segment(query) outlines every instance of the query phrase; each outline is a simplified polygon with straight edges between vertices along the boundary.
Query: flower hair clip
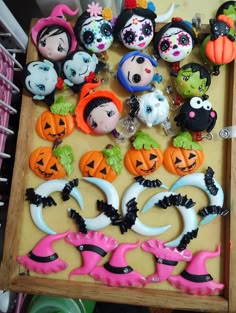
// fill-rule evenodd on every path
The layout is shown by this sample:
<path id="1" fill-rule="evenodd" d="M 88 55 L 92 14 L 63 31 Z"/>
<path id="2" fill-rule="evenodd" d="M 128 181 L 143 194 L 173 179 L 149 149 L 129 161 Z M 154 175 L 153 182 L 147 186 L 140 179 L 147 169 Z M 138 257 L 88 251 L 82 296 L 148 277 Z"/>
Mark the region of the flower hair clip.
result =
<path id="1" fill-rule="evenodd" d="M 132 9 L 139 8 L 148 9 L 154 12 L 155 12 L 156 9 L 154 4 L 153 3 L 152 1 L 148 2 L 145 0 L 125 0 L 125 1 L 124 5 L 125 9 Z"/>
<path id="2" fill-rule="evenodd" d="M 96 17 L 100 15 L 106 20 L 112 20 L 113 14 L 111 9 L 107 7 L 103 8 L 100 6 L 98 2 L 93 2 L 90 4 L 88 4 L 88 8 L 87 11 L 90 15 L 90 17 Z"/>

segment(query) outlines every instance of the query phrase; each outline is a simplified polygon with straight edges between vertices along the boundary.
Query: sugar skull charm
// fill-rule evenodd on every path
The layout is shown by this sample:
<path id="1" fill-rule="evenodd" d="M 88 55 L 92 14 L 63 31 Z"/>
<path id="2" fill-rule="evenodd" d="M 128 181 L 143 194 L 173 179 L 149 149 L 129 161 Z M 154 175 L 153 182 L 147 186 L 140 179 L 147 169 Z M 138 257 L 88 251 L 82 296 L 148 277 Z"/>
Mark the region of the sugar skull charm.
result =
<path id="1" fill-rule="evenodd" d="M 139 51 L 133 51 L 126 54 L 119 62 L 117 74 L 117 78 L 119 82 L 127 91 L 132 92 L 150 91 L 154 89 L 154 82 L 156 81 L 161 82 L 162 78 L 159 74 L 155 73 L 155 67 L 157 67 L 157 61 L 148 55 Z"/>
<path id="2" fill-rule="evenodd" d="M 78 9 L 73 12 L 66 4 L 59 4 L 54 8 L 49 17 L 45 18 L 41 18 L 32 28 L 32 37 L 33 41 L 42 57 L 43 57 L 51 61 L 60 61 L 64 59 L 69 52 L 75 50 L 77 43 L 73 30 L 69 22 L 68 23 L 65 19 L 64 13 L 70 16 L 74 16 L 78 13 Z"/>
<path id="3" fill-rule="evenodd" d="M 106 52 L 110 47 L 113 41 L 113 34 L 111 21 L 112 17 L 112 12 L 110 8 L 104 8 L 100 7 L 99 3 L 92 3 L 88 5 L 88 9 L 81 14 L 77 20 L 74 30 L 77 39 L 81 46 L 93 53 L 100 54 Z"/>

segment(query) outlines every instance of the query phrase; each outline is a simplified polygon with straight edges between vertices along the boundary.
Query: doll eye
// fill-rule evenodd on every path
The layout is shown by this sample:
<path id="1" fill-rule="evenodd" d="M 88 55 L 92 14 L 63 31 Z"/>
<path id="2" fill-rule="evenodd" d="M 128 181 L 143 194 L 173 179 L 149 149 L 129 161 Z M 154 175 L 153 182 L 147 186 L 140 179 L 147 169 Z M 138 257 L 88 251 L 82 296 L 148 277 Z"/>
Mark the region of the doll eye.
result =
<path id="1" fill-rule="evenodd" d="M 41 91 L 45 91 L 45 86 L 43 84 L 39 84 L 35 86 Z"/>
<path id="2" fill-rule="evenodd" d="M 162 96 L 158 96 L 157 99 L 159 101 L 164 101 L 164 97 Z"/>
<path id="3" fill-rule="evenodd" d="M 134 74 L 132 77 L 132 81 L 135 83 L 139 83 L 141 80 L 141 76 L 138 74 Z"/>
<path id="4" fill-rule="evenodd" d="M 111 36 L 112 32 L 112 29 L 110 25 L 106 23 L 104 23 L 103 25 L 102 23 L 101 29 L 101 33 L 106 37 L 107 37 Z"/>
<path id="5" fill-rule="evenodd" d="M 41 41 L 40 40 L 40 45 L 43 47 L 47 46 L 46 45 L 46 40 L 45 39 Z"/>
<path id="6" fill-rule="evenodd" d="M 38 68 L 46 72 L 47 71 L 49 71 L 49 67 L 47 66 L 41 66 Z"/>
<path id="7" fill-rule="evenodd" d="M 179 35 L 178 40 L 179 44 L 184 46 L 189 44 L 189 38 L 187 34 L 183 34 L 181 35 L 180 33 L 180 37 Z"/>
<path id="8" fill-rule="evenodd" d="M 170 47 L 170 42 L 167 40 L 163 40 L 160 45 L 160 50 L 163 51 L 167 51 Z"/>
<path id="9" fill-rule="evenodd" d="M 76 75 L 76 71 L 72 69 L 70 69 L 70 75 L 71 77 L 75 77 Z"/>
<path id="10" fill-rule="evenodd" d="M 197 97 L 193 97 L 190 101 L 190 105 L 192 108 L 199 109 L 203 106 L 203 102 L 201 98 Z"/>
<path id="11" fill-rule="evenodd" d="M 123 40 L 128 44 L 132 44 L 135 40 L 136 35 L 135 34 L 133 31 L 127 31 L 124 35 Z"/>
<path id="12" fill-rule="evenodd" d="M 85 58 L 84 56 L 83 61 L 85 63 L 89 63 L 90 62 L 89 58 Z"/>
<path id="13" fill-rule="evenodd" d="M 91 128 L 93 129 L 97 128 L 97 123 L 93 120 L 91 124 Z"/>
<path id="14" fill-rule="evenodd" d="M 85 31 L 83 34 L 83 39 L 86 44 L 91 44 L 94 40 L 94 35 L 92 31 Z"/>
<path id="15" fill-rule="evenodd" d="M 206 100 L 204 101 L 203 102 L 203 107 L 204 109 L 209 111 L 210 110 L 212 109 L 212 106 L 210 102 Z"/>
<path id="16" fill-rule="evenodd" d="M 144 63 L 145 59 L 142 57 L 138 57 L 136 60 L 137 63 L 140 64 Z"/>
<path id="17" fill-rule="evenodd" d="M 110 110 L 111 111 L 107 111 L 107 116 L 110 117 L 114 115 L 116 113 L 114 111 Z"/>
<path id="18" fill-rule="evenodd" d="M 142 33 L 146 36 L 150 36 L 152 33 L 152 26 L 149 24 L 144 24 L 142 28 Z"/>
<path id="19" fill-rule="evenodd" d="M 148 105 L 146 107 L 146 113 L 149 114 L 152 112 L 152 107 Z"/>
<path id="20" fill-rule="evenodd" d="M 66 50 L 60 45 L 62 44 L 59 44 L 58 49 L 57 48 L 58 52 L 62 52 Z"/>
<path id="21" fill-rule="evenodd" d="M 183 76 L 183 78 L 182 78 L 184 81 L 188 81 L 190 77 L 191 76 Z"/>

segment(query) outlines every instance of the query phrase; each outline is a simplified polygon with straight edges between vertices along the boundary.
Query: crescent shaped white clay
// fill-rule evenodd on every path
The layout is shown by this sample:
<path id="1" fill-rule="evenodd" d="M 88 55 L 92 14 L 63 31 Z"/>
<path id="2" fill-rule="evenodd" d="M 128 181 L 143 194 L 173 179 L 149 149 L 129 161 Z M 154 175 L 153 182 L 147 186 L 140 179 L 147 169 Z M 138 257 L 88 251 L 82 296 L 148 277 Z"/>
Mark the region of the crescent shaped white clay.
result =
<path id="1" fill-rule="evenodd" d="M 179 205 L 175 205 L 175 206 L 178 210 L 180 213 L 183 220 L 184 227 L 180 235 L 173 240 L 164 244 L 167 246 L 175 247 L 178 246 L 184 234 L 198 228 L 198 222 L 196 214 L 194 207 L 188 208 L 188 209 L 184 206 Z M 172 192 L 161 192 L 151 197 L 145 204 L 143 208 L 142 213 L 146 212 L 150 209 L 156 205 L 154 204 L 163 199 L 164 196 L 168 197 L 171 195 L 177 195 L 176 193 Z"/>
<path id="2" fill-rule="evenodd" d="M 193 186 L 198 188 L 204 191 L 207 195 L 208 196 L 210 205 L 223 206 L 224 200 L 224 193 L 222 188 L 220 184 L 213 178 L 214 183 L 218 189 L 218 191 L 216 195 L 211 194 L 207 188 L 206 184 L 204 179 L 205 177 L 204 173 L 194 173 L 183 176 L 176 182 L 174 183 L 170 190 L 173 191 L 179 188 L 187 186 Z M 199 225 L 204 225 L 210 222 L 216 218 L 218 214 L 211 214 L 201 219 Z"/>
<path id="3" fill-rule="evenodd" d="M 172 3 L 169 9 L 164 13 L 162 15 L 158 15 L 155 20 L 156 24 L 157 22 L 161 23 L 165 22 L 171 18 L 174 12 L 175 6 L 175 5 L 176 4 Z"/>
<path id="4" fill-rule="evenodd" d="M 168 225 L 159 227 L 154 227 L 148 226 L 142 223 L 139 219 L 140 218 L 136 218 L 135 224 L 131 227 L 132 230 L 137 233 L 141 235 L 148 236 L 153 236 L 158 235 L 164 232 L 169 229 L 172 225 Z M 126 204 L 132 199 L 135 198 L 137 199 L 140 193 L 144 190 L 148 188 L 144 186 L 138 182 L 134 182 L 136 183 L 131 184 L 126 190 L 122 198 L 122 212 L 123 216 L 125 216 L 127 212 L 127 208 Z M 166 188 L 163 184 L 159 187 Z"/>
<path id="5" fill-rule="evenodd" d="M 55 179 L 53 180 L 49 180 L 41 184 L 35 189 L 35 193 L 43 197 L 48 197 L 51 193 L 63 190 L 68 181 L 59 179 Z M 35 224 L 39 229 L 47 234 L 56 234 L 56 232 L 49 227 L 46 223 L 43 217 L 42 211 L 43 207 L 42 204 L 38 205 L 38 206 L 34 204 L 30 204 L 30 211 L 32 219 Z M 70 194 L 78 203 L 81 209 L 83 209 L 83 200 L 80 191 L 75 187 L 71 190 Z"/>
<path id="6" fill-rule="evenodd" d="M 83 177 L 83 179 L 95 185 L 101 189 L 104 193 L 105 194 L 107 199 L 107 203 L 113 207 L 114 209 L 118 210 L 119 206 L 119 197 L 117 192 L 113 185 L 109 182 L 105 180 L 100 178 L 90 177 Z M 87 229 L 90 230 L 98 230 L 106 227 L 107 226 L 111 224 L 111 221 L 109 217 L 108 217 L 103 213 L 101 213 L 101 214 L 93 218 L 84 218 L 86 225 Z"/>

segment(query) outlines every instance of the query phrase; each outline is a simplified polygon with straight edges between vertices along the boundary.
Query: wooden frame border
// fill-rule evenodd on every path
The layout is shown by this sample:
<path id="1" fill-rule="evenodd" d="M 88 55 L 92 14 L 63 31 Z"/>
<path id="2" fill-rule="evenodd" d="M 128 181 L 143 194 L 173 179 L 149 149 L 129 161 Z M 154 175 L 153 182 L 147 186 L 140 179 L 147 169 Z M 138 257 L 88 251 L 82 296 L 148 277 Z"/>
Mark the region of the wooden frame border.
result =
<path id="1" fill-rule="evenodd" d="M 17 251 L 21 231 L 22 211 L 25 189 L 25 179 L 28 168 L 28 161 L 24 156 L 29 154 L 31 134 L 31 129 L 33 129 L 33 119 L 35 107 L 32 103 L 31 98 L 23 94 L 15 161 L 11 190 L 6 229 L 3 260 L 0 266 L 0 289 L 7 289 L 18 292 L 23 292 L 33 294 L 44 294 L 76 298 L 89 299 L 100 301 L 106 301 L 111 300 L 115 303 L 127 303 L 135 305 L 145 305 L 162 308 L 191 310 L 209 312 L 221 312 L 236 313 L 236 272 L 233 267 L 236 263 L 236 251 L 233 246 L 236 241 L 236 211 L 233 209 L 234 205 L 234 195 L 236 188 L 236 143 L 235 139 L 228 139 L 227 146 L 227 159 L 226 172 L 225 176 L 227 180 L 228 192 L 226 196 L 226 206 L 231 207 L 231 212 L 226 218 L 225 239 L 226 237 L 225 252 L 225 267 L 226 287 L 223 296 L 193 296 L 179 292 L 169 291 L 162 291 L 142 288 L 124 288 L 110 287 L 88 283 L 82 283 L 52 279 L 48 278 L 38 278 L 18 275 L 18 265 L 16 261 Z M 228 107 L 233 109 L 229 110 L 228 125 L 236 125 L 236 60 L 229 65 L 229 83 L 228 88 L 229 100 Z M 36 49 L 28 49 L 27 62 L 37 59 L 37 54 Z"/>

